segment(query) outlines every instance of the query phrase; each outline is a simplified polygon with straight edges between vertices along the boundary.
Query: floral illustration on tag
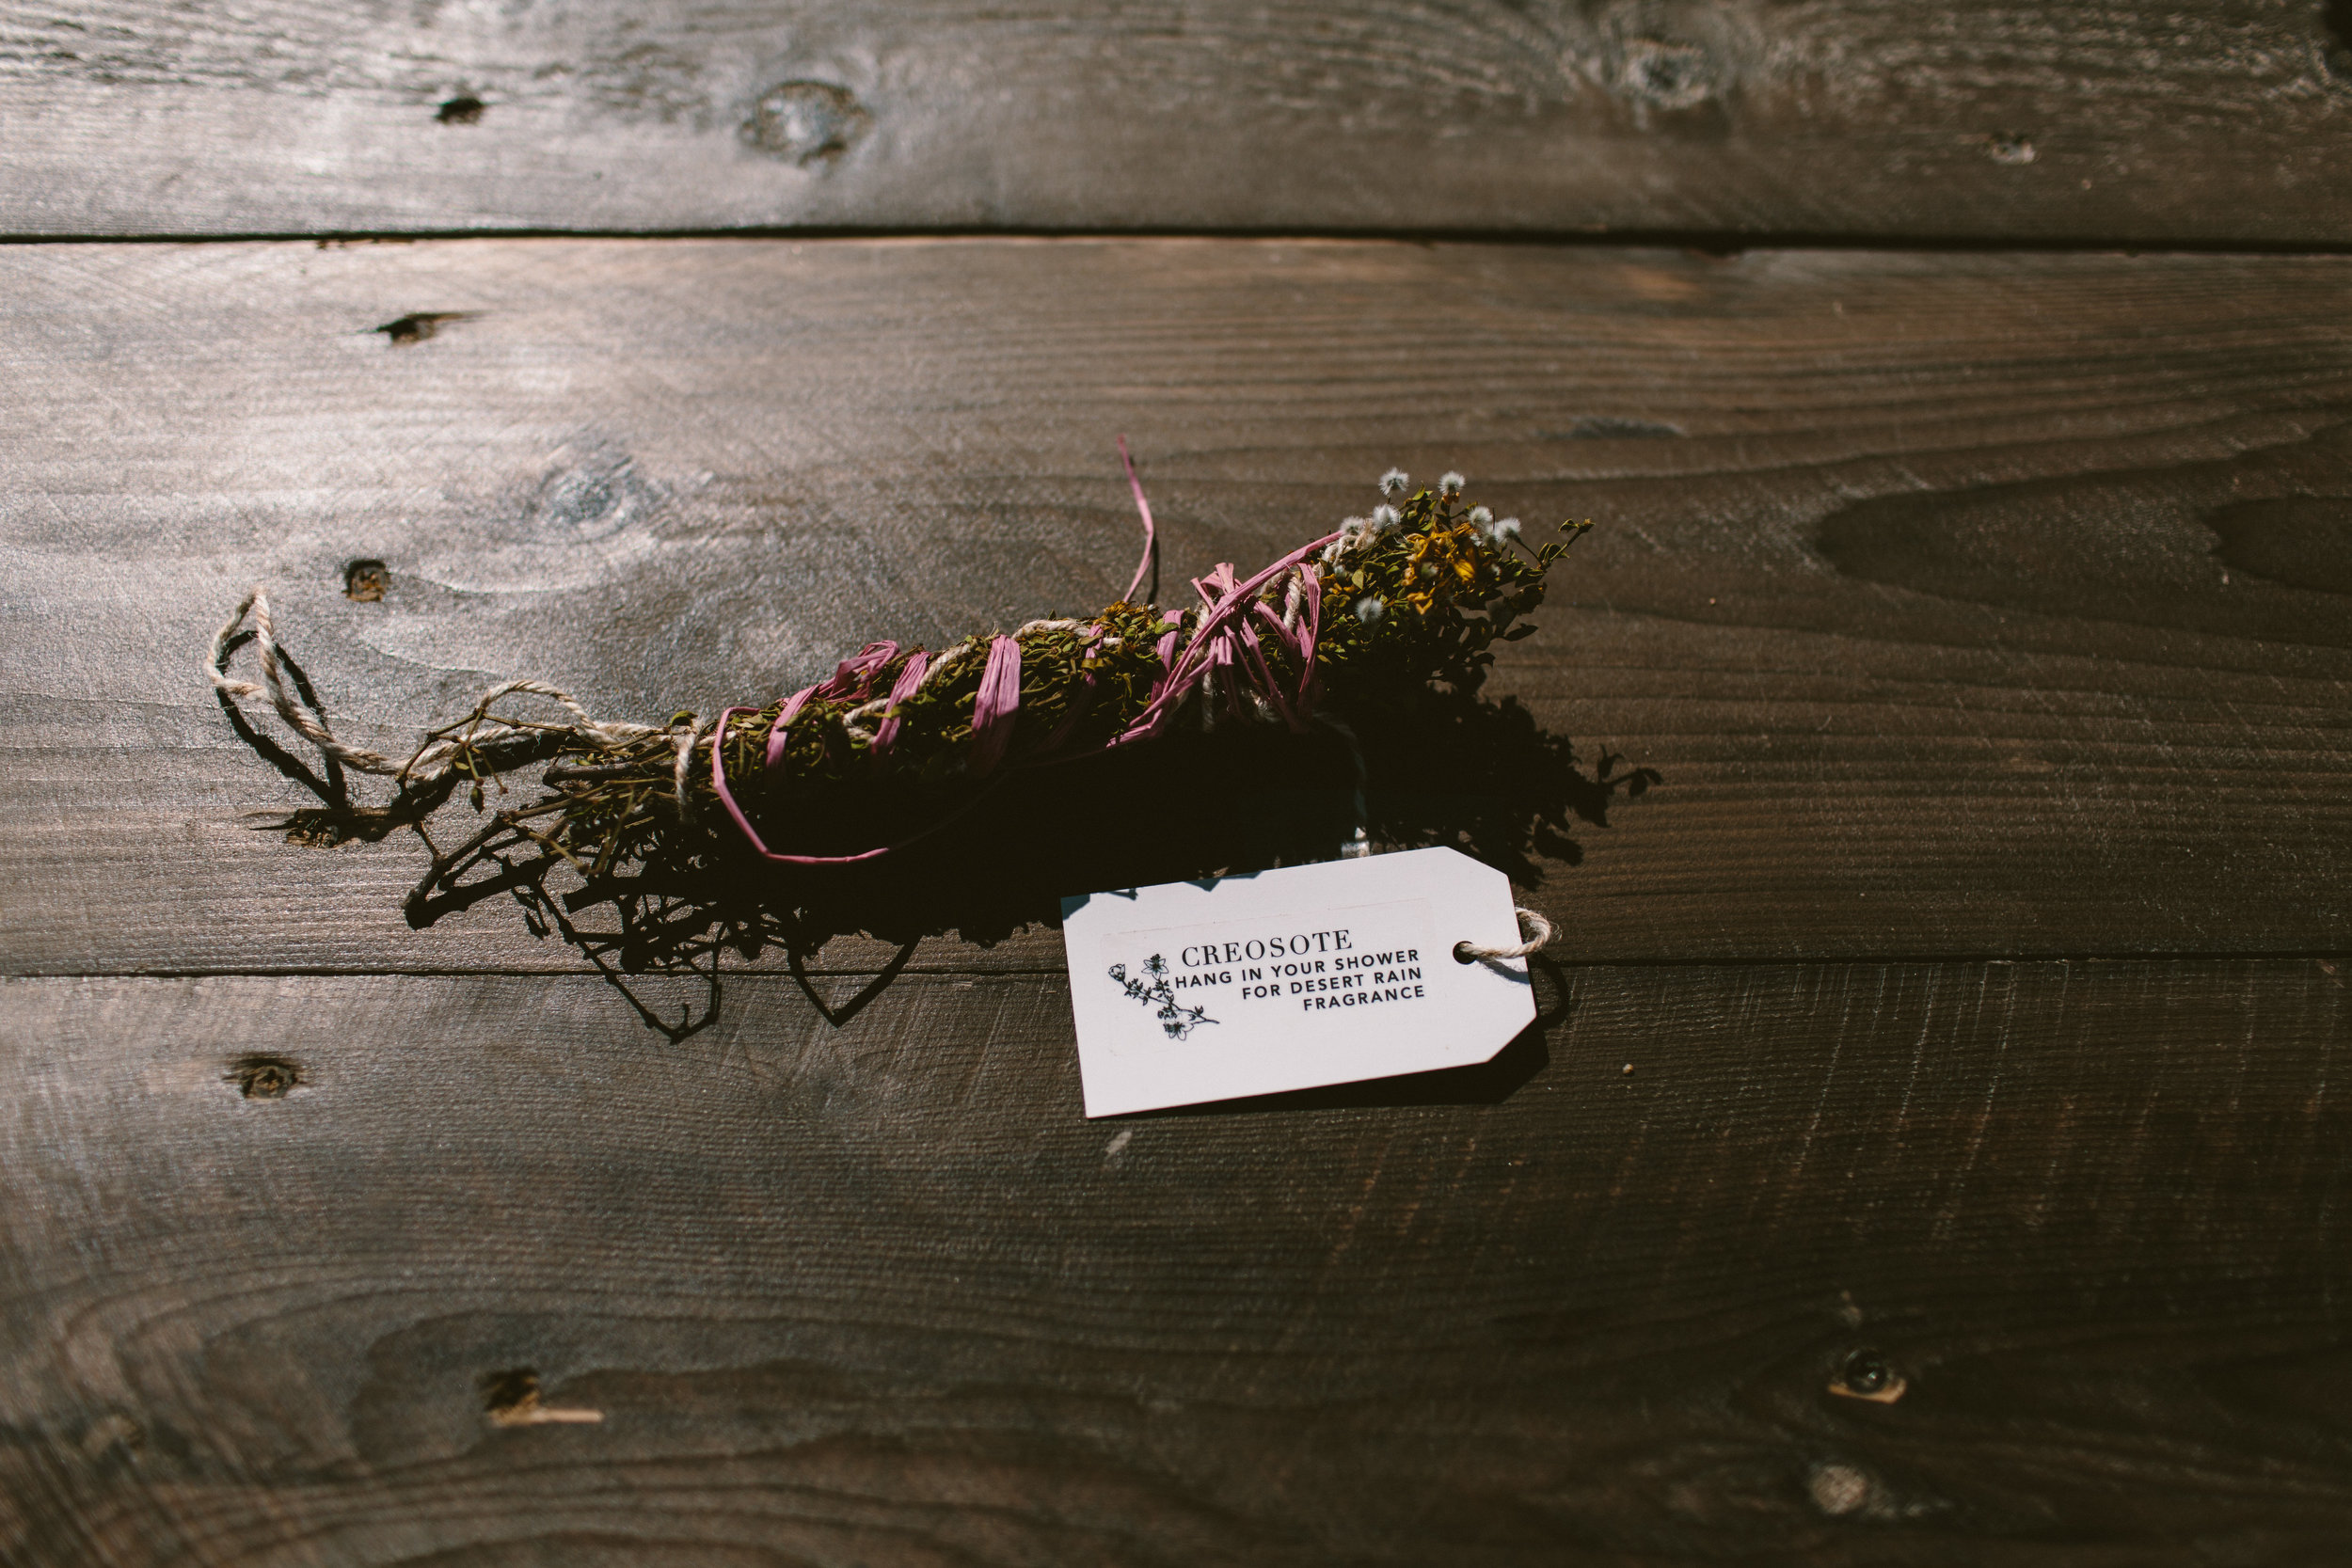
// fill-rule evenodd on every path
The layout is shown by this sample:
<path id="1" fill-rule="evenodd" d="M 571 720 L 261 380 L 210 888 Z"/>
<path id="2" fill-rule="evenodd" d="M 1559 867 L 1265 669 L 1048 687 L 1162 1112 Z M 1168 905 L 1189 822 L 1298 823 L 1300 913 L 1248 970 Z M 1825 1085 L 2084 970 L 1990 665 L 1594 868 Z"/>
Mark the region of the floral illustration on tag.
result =
<path id="1" fill-rule="evenodd" d="M 1177 1001 L 1165 958 L 1161 954 L 1153 954 L 1142 964 L 1146 977 L 1131 977 L 1124 963 L 1110 966 L 1108 975 L 1121 986 L 1129 998 L 1155 1010 L 1155 1014 L 1168 1038 L 1184 1039 L 1199 1025 L 1217 1023 L 1200 1006 L 1185 1006 Z"/>

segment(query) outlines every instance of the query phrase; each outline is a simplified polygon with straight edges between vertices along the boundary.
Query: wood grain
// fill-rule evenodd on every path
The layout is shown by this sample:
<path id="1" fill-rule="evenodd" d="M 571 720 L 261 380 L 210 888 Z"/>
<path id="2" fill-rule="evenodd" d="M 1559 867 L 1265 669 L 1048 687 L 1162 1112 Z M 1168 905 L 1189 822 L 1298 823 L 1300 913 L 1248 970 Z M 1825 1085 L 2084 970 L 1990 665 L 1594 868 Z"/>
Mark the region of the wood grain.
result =
<path id="1" fill-rule="evenodd" d="M 2352 1433 L 2344 1418 L 2347 1120 L 2334 1056 L 2352 1040 L 2342 967 L 2312 960 L 1592 968 L 1538 976 L 1547 1021 L 1484 1076 L 1410 1080 L 1188 1114 L 1083 1122 L 1062 979 L 910 975 L 837 1030 L 779 976 L 736 982 L 719 1026 L 676 1048 L 650 1044 L 609 990 L 586 977 L 416 977 L 16 980 L 0 985 L 9 1108 L 0 1132 L 0 1554 L 54 1568 L 87 1563 L 1691 1561 L 1724 1558 L 1829 1562 L 2312 1561 L 2352 1532 Z M 563 1422 L 491 1421 L 483 1379 L 529 1371 Z M 292 1087 L 246 1099 L 237 1079 L 256 1054 L 280 1061 Z"/>
<path id="2" fill-rule="evenodd" d="M 1219 559 L 1259 562 L 1367 503 L 1383 467 L 1467 469 L 1479 497 L 1533 519 L 1596 516 L 1535 638 L 1516 646 L 1494 681 L 1594 770 L 1610 752 L 1664 783 L 1533 848 L 1517 870 L 1584 960 L 2336 951 L 2352 942 L 2352 724 L 2347 724 L 2352 262 L 2332 259 L 1610 251 L 1324 242 L 542 242 L 38 247 L 0 251 L 0 341 L 17 413 L 0 433 L 0 648 L 6 649 L 0 962 L 15 973 L 580 969 L 500 897 L 412 931 L 398 909 L 424 857 L 400 841 L 320 850 L 265 828 L 309 798 L 233 736 L 200 680 L 199 649 L 246 585 L 269 584 L 292 645 L 352 735 L 403 746 L 501 674 L 555 678 L 601 711 L 643 719 L 791 689 L 874 635 L 930 641 L 1105 602 L 1125 585 L 1137 537 L 1110 438 L 1135 442 L 1162 520 L 1170 589 Z M 1036 926 L 990 948 L 927 940 L 914 968 L 1058 970 L 1058 937 Z M 1505 787 L 1447 744 L 1423 749 L 1420 802 L 1485 810 Z M 1110 824 L 1082 835 L 1088 887 L 1139 879 Z M 836 942 L 819 965 L 874 971 L 897 942 Z M 386 562 L 380 601 L 344 597 L 346 564 Z M 405 344 L 371 330 L 413 312 L 455 318 Z"/>
<path id="3" fill-rule="evenodd" d="M 12 6 L 0 19 L 0 232 L 20 235 L 247 234 L 545 229 L 626 231 L 775 227 L 1605 231 L 2346 244 L 2352 232 L 2352 65 L 2341 7 L 2323 0 L 2188 0 L 2156 8 L 2089 2 L 1923 8 L 1899 0 L 1424 1 L 1299 8 L 1210 0 L 1030 10 L 961 3 L 876 7 L 718 0 L 648 8 L 519 6 L 468 0 L 358 7 L 271 0 L 237 5 L 98 0 L 66 9 Z"/>

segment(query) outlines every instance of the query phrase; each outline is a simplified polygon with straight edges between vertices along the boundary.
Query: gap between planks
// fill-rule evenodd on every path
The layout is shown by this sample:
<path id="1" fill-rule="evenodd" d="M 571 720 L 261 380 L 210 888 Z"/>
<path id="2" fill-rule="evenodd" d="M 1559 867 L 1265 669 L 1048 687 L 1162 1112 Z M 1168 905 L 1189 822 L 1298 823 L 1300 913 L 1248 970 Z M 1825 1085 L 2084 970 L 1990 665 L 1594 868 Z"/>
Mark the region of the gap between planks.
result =
<path id="1" fill-rule="evenodd" d="M 2097 951 L 2018 954 L 1885 952 L 1807 957 L 1772 956 L 1543 958 L 1543 967 L 1579 973 L 1624 970 L 1712 970 L 1813 969 L 1844 967 L 2029 966 L 2081 964 L 2161 964 L 2330 962 L 2345 959 L 2352 949 L 2323 947 L 2291 950 Z M 0 974 L 0 986 L 13 981 L 297 978 L 601 979 L 596 968 L 385 966 L 261 966 L 98 969 L 29 969 Z M 895 972 L 904 977 L 996 979 L 1067 976 L 1067 965 L 926 966 L 912 962 Z M 807 977 L 868 977 L 891 971 L 890 964 L 802 967 Z M 787 980 L 788 969 L 745 966 L 719 971 L 721 979 Z M 649 972 L 628 979 L 691 979 L 701 975 Z"/>
<path id="2" fill-rule="evenodd" d="M 35 248 L 60 245 L 199 246 L 253 244 L 401 245 L 482 241 L 874 242 L 898 239 L 930 241 L 1233 241 L 1239 243 L 1361 243 L 1418 246 L 1469 245 L 1539 249 L 1650 248 L 1692 251 L 1721 258 L 1784 250 L 1899 255 L 2079 255 L 2158 259 L 2173 256 L 2327 259 L 2352 256 L 2352 242 L 2205 240 L 2188 236 L 2128 239 L 2091 233 L 2064 237 L 1889 236 L 1833 230 L 1764 230 L 1658 229 L 1526 230 L 1459 228 L 1400 230 L 1268 226 L 1262 228 L 898 226 L 763 226 L 663 229 L 467 228 L 434 230 L 291 230 L 201 233 L 0 233 L 0 246 Z"/>

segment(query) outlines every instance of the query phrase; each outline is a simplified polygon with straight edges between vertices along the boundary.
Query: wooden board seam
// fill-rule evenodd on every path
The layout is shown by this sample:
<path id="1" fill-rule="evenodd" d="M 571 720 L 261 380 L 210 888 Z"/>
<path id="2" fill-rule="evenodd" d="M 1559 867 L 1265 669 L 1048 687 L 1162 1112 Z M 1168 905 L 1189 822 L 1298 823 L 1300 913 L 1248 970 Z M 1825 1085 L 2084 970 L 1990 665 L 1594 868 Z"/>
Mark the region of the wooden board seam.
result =
<path id="1" fill-rule="evenodd" d="M 2132 963 L 2158 964 L 2332 962 L 2352 958 L 2352 950 L 2342 948 L 2260 950 L 2086 951 L 2064 953 L 1883 953 L 1717 957 L 1544 958 L 1544 967 L 1565 973 L 1625 970 L 1741 970 L 1843 965 L 2020 965 Z M 592 966 L 552 968 L 437 966 L 235 966 L 215 968 L 33 969 L 0 971 L 0 983 L 12 980 L 64 980 L 254 978 L 597 978 L 600 973 Z M 955 978 L 1060 977 L 1069 973 L 1063 965 L 909 965 L 898 971 L 901 975 Z M 803 966 L 810 978 L 871 977 L 890 967 L 879 965 Z M 785 968 L 747 967 L 720 970 L 721 979 L 787 979 L 791 973 Z M 626 979 L 686 977 L 686 972 L 650 971 Z"/>
<path id="2" fill-rule="evenodd" d="M 37 247 L 45 245 L 195 246 L 255 244 L 399 245 L 475 241 L 716 241 L 866 242 L 898 240 L 1236 241 L 1253 243 L 1364 243 L 1400 245 L 1473 245 L 1541 249 L 1654 248 L 1692 251 L 1724 260 L 1760 251 L 1833 252 L 1869 255 L 2019 255 L 2326 259 L 2352 256 L 2352 242 L 2220 240 L 2178 236 L 2123 241 L 2092 233 L 2072 236 L 1879 235 L 1865 231 L 1695 229 L 1495 230 L 1470 227 L 1404 230 L 1301 226 L 1229 227 L 862 226 L 812 225 L 655 229 L 511 227 L 400 230 L 308 230 L 184 232 L 0 232 L 0 246 Z"/>

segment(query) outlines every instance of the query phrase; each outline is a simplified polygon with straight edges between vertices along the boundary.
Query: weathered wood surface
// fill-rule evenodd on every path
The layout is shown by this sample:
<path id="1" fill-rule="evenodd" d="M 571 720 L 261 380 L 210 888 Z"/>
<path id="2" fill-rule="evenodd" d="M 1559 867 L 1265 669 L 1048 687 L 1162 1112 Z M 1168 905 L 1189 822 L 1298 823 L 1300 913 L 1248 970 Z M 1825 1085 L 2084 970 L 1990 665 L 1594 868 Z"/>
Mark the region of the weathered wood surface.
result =
<path id="1" fill-rule="evenodd" d="M 2157 8 L 2087 3 L 1923 8 L 1902 0 L 1261 6 L 1228 0 L 1025 11 L 961 3 L 882 8 L 806 3 L 564 7 L 421 0 L 407 6 L 100 0 L 70 8 L 11 7 L 0 19 L 0 230 L 15 234 L 294 233 L 537 229 L 632 230 L 775 226 L 1590 230 L 2344 243 L 2352 240 L 2352 61 L 2344 6 L 2328 0 L 2188 0 Z"/>
<path id="2" fill-rule="evenodd" d="M 2352 1449 L 2343 1422 L 2345 958 L 2352 865 L 2352 259 L 1632 250 L 1326 241 L 501 241 L 389 245 L 51 245 L 0 249 L 0 1562 L 305 1564 L 2312 1561 L 2352 1541 Z M 1486 1069 L 1105 1124 L 1082 1120 L 1058 937 L 955 927 L 882 979 L 896 941 L 836 940 L 803 990 L 771 947 L 719 974 L 601 978 L 499 895 L 411 930 L 397 907 L 422 857 L 398 841 L 311 848 L 259 825 L 311 800 L 232 735 L 199 673 L 202 643 L 248 583 L 270 584 L 294 651 L 355 737 L 393 746 L 508 673 L 555 677 L 603 711 L 644 718 L 789 689 L 874 634 L 932 641 L 1114 596 L 1137 543 L 1110 436 L 1135 441 L 1162 521 L 1170 589 L 1219 559 L 1258 562 L 1367 501 L 1379 468 L 1460 467 L 1504 511 L 1602 519 L 1496 679 L 1549 735 L 1661 778 L 1639 800 L 1584 785 L 1565 844 L 1511 832 L 1515 759 L 1455 736 L 1399 763 L 1397 819 L 1496 832 L 1568 941 L 1539 976 L 1543 1022 Z M 1150 862 L 1107 823 L 1048 805 L 1043 863 L 1090 875 Z M 354 561 L 386 564 L 381 601 L 343 596 Z"/>
<path id="3" fill-rule="evenodd" d="M 1125 586 L 1138 537 L 1110 437 L 1135 441 L 1163 521 L 1170 591 L 1218 559 L 1258 562 L 1369 503 L 1379 469 L 1460 467 L 1503 511 L 1602 519 L 1495 680 L 1592 766 L 1610 750 L 1664 781 L 1525 868 L 1581 960 L 2327 951 L 2352 941 L 2352 260 L 1688 253 L 1348 242 L 527 242 L 41 247 L 0 251 L 0 333 L 15 394 L 0 443 L 6 773 L 0 780 L 0 961 L 15 973 L 580 968 L 572 948 L 532 936 L 502 897 L 411 931 L 398 903 L 424 862 L 413 842 L 307 848 L 256 825 L 310 800 L 234 737 L 200 679 L 200 648 L 246 585 L 269 584 L 292 646 L 354 735 L 405 745 L 500 674 L 554 678 L 604 712 L 643 719 L 791 689 L 873 635 L 929 640 L 1104 603 Z M 927 941 L 914 967 L 1058 969 L 1058 936 L 1036 927 L 992 949 Z M 463 314 L 405 345 L 370 329 L 417 311 Z M 354 558 L 389 564 L 380 603 L 342 594 Z M 872 970 L 893 947 L 841 942 L 821 961 Z M 1487 787 L 1440 760 L 1432 790 L 1452 800 Z"/>
<path id="4" fill-rule="evenodd" d="M 1035 976 L 911 976 L 844 1029 L 825 1026 L 780 976 L 740 980 L 721 1026 L 672 1049 L 619 1037 L 594 979 L 496 976 L 23 980 L 0 983 L 9 1113 L 0 1123 L 0 1553 L 20 1563 L 961 1563 L 2319 1561 L 2352 1536 L 2352 1443 L 2344 1421 L 2347 1001 L 2340 965 L 2280 960 L 1599 968 L 1539 975 L 1547 1022 L 1483 1079 L 1394 1084 L 1212 1114 L 1082 1122 L 1063 985 Z M 553 1421 L 501 1426 L 485 1407 L 527 1370 Z M 279 1059 L 291 1091 L 246 1099 L 235 1080 L 255 1054 Z"/>

